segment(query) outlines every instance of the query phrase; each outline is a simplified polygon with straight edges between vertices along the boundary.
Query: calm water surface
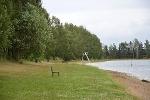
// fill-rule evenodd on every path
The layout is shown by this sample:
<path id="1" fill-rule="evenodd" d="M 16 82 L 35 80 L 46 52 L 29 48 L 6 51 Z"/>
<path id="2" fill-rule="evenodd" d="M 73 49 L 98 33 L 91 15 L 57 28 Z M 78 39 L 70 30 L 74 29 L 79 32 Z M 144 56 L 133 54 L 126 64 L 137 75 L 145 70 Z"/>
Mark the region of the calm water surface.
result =
<path id="1" fill-rule="evenodd" d="M 150 81 L 150 60 L 118 60 L 114 61 L 110 61 L 102 62 L 92 63 L 89 65 L 94 66 L 95 66 L 101 69 L 108 70 L 110 70 L 120 72 L 125 73 L 129 75 L 137 78 L 141 80 L 144 79 Z"/>

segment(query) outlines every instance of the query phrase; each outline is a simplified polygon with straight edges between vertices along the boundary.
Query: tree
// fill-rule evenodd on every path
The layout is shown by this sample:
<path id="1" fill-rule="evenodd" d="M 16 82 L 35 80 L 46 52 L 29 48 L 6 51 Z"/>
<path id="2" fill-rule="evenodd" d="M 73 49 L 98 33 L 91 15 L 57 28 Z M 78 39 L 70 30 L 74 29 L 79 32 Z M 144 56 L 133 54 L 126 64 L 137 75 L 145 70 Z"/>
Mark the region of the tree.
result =
<path id="1" fill-rule="evenodd" d="M 54 34 L 54 39 L 55 37 L 56 43 L 55 56 L 63 58 L 65 60 L 77 59 L 81 59 L 82 55 L 82 53 L 86 51 L 87 52 L 89 53 L 89 57 L 97 59 L 101 58 L 102 54 L 101 45 L 100 41 L 97 37 L 96 35 L 92 34 L 82 26 L 77 27 L 79 26 L 73 25 L 71 22 L 70 24 L 66 23 L 64 25 L 60 24 L 62 25 L 58 24 L 61 22 L 55 17 L 52 17 L 52 21 L 51 19 L 52 25 L 52 30 Z"/>
<path id="2" fill-rule="evenodd" d="M 134 47 L 132 41 L 130 41 L 128 45 L 129 49 L 129 58 L 134 58 L 134 54 L 135 56 L 134 51 Z"/>
<path id="3" fill-rule="evenodd" d="M 109 57 L 113 59 L 117 58 L 117 49 L 115 43 L 112 44 L 114 45 L 110 45 L 109 48 Z"/>
<path id="4" fill-rule="evenodd" d="M 105 45 L 103 47 L 103 56 L 106 60 L 109 56 L 108 47 L 109 46 Z"/>
<path id="5" fill-rule="evenodd" d="M 138 54 L 139 52 L 139 57 L 137 58 L 142 58 L 144 55 L 144 50 L 145 52 L 143 45 L 143 43 L 141 42 L 139 42 L 139 50 Z"/>
<path id="6" fill-rule="evenodd" d="M 139 58 L 139 43 L 138 39 L 134 39 L 133 44 L 136 56 L 136 58 Z"/>
<path id="7" fill-rule="evenodd" d="M 144 45 L 146 52 L 146 57 L 149 58 L 150 58 L 150 43 L 147 39 L 145 45 L 145 47 Z"/>
<path id="8" fill-rule="evenodd" d="M 121 42 L 119 45 L 119 54 L 121 58 L 127 58 L 128 56 L 128 44 L 125 42 Z"/>
<path id="9" fill-rule="evenodd" d="M 97 59 L 101 59 L 102 57 L 102 45 L 100 41 L 100 40 L 96 35 L 92 34 L 92 36 L 90 40 L 92 40 L 90 46 L 91 44 L 91 50 L 92 58 Z"/>
<path id="10" fill-rule="evenodd" d="M 27 3 L 25 7 L 25 10 L 21 12 L 20 17 L 21 17 L 16 28 L 16 34 L 14 35 L 12 45 L 13 45 L 12 50 L 13 54 L 13 58 L 17 61 L 20 57 L 25 58 L 36 58 L 42 56 L 44 56 L 44 52 L 46 48 L 45 44 L 46 44 L 49 39 L 51 39 L 51 29 L 46 18 L 45 19 L 42 13 L 40 13 L 40 11 L 41 9 L 34 6 L 34 5 Z"/>
<path id="11" fill-rule="evenodd" d="M 12 3 L 11 1 L 7 1 L 1 0 L 0 3 L 0 57 L 6 58 L 7 56 L 8 48 L 11 48 L 11 43 L 10 39 L 12 36 L 13 31 L 14 33 L 14 29 L 11 21 L 11 17 L 10 19 L 12 12 L 11 13 L 12 9 Z"/>
<path id="12" fill-rule="evenodd" d="M 49 19 L 49 15 L 47 12 L 41 5 L 41 0 L 25 0 L 27 1 L 21 0 L 1 0 L 0 3 L 1 8 L 0 9 L 0 46 L 0 57 L 11 58 L 16 61 L 20 59 L 32 59 L 40 57 L 45 57 L 46 59 L 50 59 L 51 55 L 55 60 L 55 57 L 59 57 L 65 60 L 77 59 L 81 59 L 82 55 L 83 52 L 87 52 L 89 53 L 89 57 L 95 59 L 100 59 L 102 56 L 102 46 L 100 40 L 97 36 L 93 34 L 84 27 L 83 26 L 79 26 L 73 25 L 72 23 L 68 24 L 66 22 L 64 26 L 57 17 L 53 16 Z"/>
<path id="13" fill-rule="evenodd" d="M 51 28 L 53 35 L 51 42 L 49 43 L 49 47 L 48 48 L 50 49 L 45 52 L 49 52 L 50 56 L 49 55 L 49 59 L 51 55 L 55 61 L 56 56 L 58 56 L 57 53 L 57 46 L 61 45 L 59 44 L 58 43 L 60 37 L 59 34 L 60 27 L 61 29 L 60 25 L 60 21 L 56 16 L 52 16 L 52 19 L 51 17 L 50 22 Z"/>

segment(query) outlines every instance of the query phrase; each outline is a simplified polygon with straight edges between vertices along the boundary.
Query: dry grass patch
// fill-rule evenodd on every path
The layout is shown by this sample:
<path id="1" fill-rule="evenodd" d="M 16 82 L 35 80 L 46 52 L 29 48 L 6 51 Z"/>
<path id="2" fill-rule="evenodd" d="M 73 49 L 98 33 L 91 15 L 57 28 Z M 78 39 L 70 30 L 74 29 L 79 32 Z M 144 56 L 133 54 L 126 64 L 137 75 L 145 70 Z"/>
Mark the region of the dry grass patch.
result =
<path id="1" fill-rule="evenodd" d="M 80 100 L 84 99 L 89 100 L 100 100 L 98 99 L 105 100 L 134 100 L 135 98 L 131 95 L 125 92 L 125 88 L 123 87 L 113 80 L 114 79 L 103 71 L 95 67 L 86 66 L 84 65 L 80 65 L 73 63 L 64 64 L 58 63 L 50 63 L 44 62 L 40 63 L 28 62 L 24 62 L 24 65 L 7 62 L 8 63 L 1 63 L 0 66 L 0 97 L 1 100 L 14 100 L 19 99 L 36 100 L 40 99 L 49 100 L 71 100 L 69 99 Z M 54 75 L 54 77 L 51 76 L 50 66 L 53 66 L 54 70 L 58 71 L 60 72 L 60 76 Z"/>

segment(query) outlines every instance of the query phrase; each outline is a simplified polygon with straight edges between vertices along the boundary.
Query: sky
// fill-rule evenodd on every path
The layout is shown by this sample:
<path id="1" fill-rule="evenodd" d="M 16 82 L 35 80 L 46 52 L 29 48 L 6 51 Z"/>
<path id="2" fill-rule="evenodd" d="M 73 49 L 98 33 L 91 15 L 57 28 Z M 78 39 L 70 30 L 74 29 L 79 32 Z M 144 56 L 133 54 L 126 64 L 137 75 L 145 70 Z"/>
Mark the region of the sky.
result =
<path id="1" fill-rule="evenodd" d="M 129 42 L 134 40 L 135 38 L 144 43 L 146 39 L 150 41 L 150 0 L 42 0 L 42 6 L 46 9 L 50 16 L 55 16 L 63 23 L 68 22 L 66 23 L 71 23 L 78 26 L 82 25 L 83 26 L 89 31 L 93 34 L 97 35 L 101 42 L 102 43 L 109 46 L 110 45 L 114 43 L 117 45 L 122 42 Z"/>

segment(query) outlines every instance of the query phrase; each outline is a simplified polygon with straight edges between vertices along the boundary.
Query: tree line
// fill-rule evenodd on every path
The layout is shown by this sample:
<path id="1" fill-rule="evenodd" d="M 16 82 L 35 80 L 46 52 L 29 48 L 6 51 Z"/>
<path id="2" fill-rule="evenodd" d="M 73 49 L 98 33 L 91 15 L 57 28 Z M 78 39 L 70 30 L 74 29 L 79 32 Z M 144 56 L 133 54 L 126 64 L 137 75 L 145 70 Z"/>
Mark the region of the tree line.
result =
<path id="1" fill-rule="evenodd" d="M 117 46 L 116 47 L 115 43 L 110 45 L 109 48 L 107 45 L 103 45 L 103 58 L 108 59 L 108 58 L 111 59 L 119 59 L 123 58 L 134 59 L 149 58 L 150 58 L 150 43 L 147 39 L 144 44 L 137 39 L 133 39 L 135 40 L 128 42 L 130 43 L 124 42 L 119 43 L 118 49 Z"/>
<path id="2" fill-rule="evenodd" d="M 6 59 L 11 60 L 18 61 L 22 59 L 32 60 L 35 59 L 55 59 L 60 58 L 66 61 L 68 61 L 74 59 L 81 59 L 83 52 L 88 52 L 90 58 L 97 59 L 103 58 L 102 57 L 102 46 L 100 40 L 97 36 L 93 34 L 84 27 L 82 26 L 78 26 L 74 25 L 71 23 L 61 23 L 59 19 L 55 16 L 50 17 L 46 10 L 42 6 L 41 0 L 1 0 L 0 3 L 0 59 Z"/>
<path id="3" fill-rule="evenodd" d="M 89 59 L 96 59 L 107 58 L 113 59 L 128 58 L 150 58 L 150 43 L 147 39 L 144 44 L 136 39 L 128 43 L 126 42 L 121 42 L 118 47 L 114 44 L 112 44 L 108 47 L 107 45 L 102 45 L 99 38 L 95 35 L 82 26 L 77 26 L 71 23 L 63 23 L 55 16 L 50 17 L 47 11 L 42 6 L 41 0 L 0 0 L 0 59 L 6 59 L 11 60 L 18 61 L 22 59 L 30 60 L 39 59 L 54 59 L 60 58 L 66 61 L 72 60 L 81 59 L 84 52 L 88 52 Z"/>

